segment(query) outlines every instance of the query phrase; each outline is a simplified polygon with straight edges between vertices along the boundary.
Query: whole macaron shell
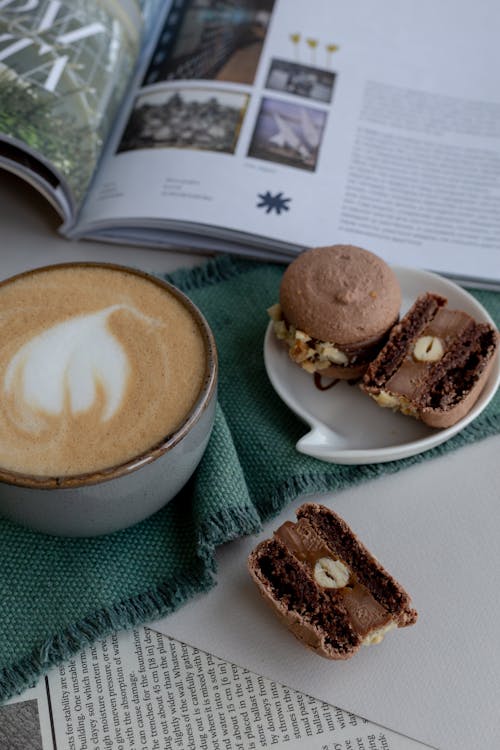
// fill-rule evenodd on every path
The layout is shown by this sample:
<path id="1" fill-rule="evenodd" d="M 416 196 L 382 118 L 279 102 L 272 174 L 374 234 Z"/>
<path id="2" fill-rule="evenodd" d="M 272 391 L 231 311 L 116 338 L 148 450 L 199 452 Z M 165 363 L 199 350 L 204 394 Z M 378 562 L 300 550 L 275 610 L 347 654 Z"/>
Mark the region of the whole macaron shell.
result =
<path id="1" fill-rule="evenodd" d="M 391 268 L 380 258 L 374 254 L 358 247 L 346 245 L 336 245 L 305 250 L 289 265 L 283 276 L 280 289 L 280 302 L 283 314 L 287 322 L 315 339 L 340 345 L 361 344 L 384 333 L 398 320 L 401 303 L 401 291 L 398 280 Z"/>

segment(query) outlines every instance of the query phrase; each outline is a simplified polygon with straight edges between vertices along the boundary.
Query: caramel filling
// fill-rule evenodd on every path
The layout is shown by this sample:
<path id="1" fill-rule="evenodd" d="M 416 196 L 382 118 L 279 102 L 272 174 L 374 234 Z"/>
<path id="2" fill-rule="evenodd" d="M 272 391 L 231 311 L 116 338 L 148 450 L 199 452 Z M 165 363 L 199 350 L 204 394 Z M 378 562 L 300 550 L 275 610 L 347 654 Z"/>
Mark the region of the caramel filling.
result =
<path id="1" fill-rule="evenodd" d="M 352 627 L 359 635 L 364 643 L 372 643 L 380 641 L 387 630 L 396 626 L 389 612 L 380 604 L 376 600 L 366 586 L 360 582 L 344 560 L 332 552 L 330 548 L 323 542 L 310 524 L 304 519 L 300 519 L 297 523 L 285 522 L 274 534 L 297 559 L 307 565 L 313 578 L 321 585 L 317 575 L 317 565 L 329 560 L 341 570 L 346 572 L 347 584 L 338 587 L 333 581 L 326 586 L 340 599 L 346 610 Z"/>
<path id="2" fill-rule="evenodd" d="M 385 385 L 386 391 L 390 393 L 410 400 L 423 384 L 429 371 L 435 364 L 431 361 L 419 361 L 414 354 L 414 349 L 412 346 L 398 370 L 392 375 Z M 470 324 L 470 317 L 464 313 L 441 308 L 437 312 L 434 318 L 419 335 L 419 337 L 437 338 L 442 344 L 443 350 L 447 351 L 452 341 L 461 335 Z"/>

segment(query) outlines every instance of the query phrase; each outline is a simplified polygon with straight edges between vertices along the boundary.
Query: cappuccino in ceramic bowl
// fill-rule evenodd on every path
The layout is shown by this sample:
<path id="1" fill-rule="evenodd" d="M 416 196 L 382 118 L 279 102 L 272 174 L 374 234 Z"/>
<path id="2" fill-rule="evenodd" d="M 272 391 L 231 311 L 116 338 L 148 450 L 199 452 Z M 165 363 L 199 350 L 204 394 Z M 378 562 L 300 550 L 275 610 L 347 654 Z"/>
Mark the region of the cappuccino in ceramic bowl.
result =
<path id="1" fill-rule="evenodd" d="M 209 424 L 201 441 L 204 450 L 213 419 L 217 367 L 215 345 L 208 325 L 193 303 L 172 286 L 139 271 L 105 264 L 76 263 L 48 267 L 27 272 L 0 284 L 0 503 L 0 511 L 50 533 L 82 533 L 81 519 L 72 531 L 65 523 L 31 522 L 24 507 L 15 509 L 14 489 L 39 490 L 38 497 L 47 500 L 47 492 L 54 496 L 56 507 L 62 489 L 88 494 L 91 487 L 102 484 L 96 495 L 114 493 L 111 483 L 122 479 L 169 454 L 178 453 L 177 465 L 187 464 L 180 473 L 172 466 L 155 480 L 155 503 L 145 504 L 139 476 L 132 483 L 138 495 L 132 521 L 118 512 L 116 522 L 100 524 L 97 516 L 83 533 L 101 533 L 128 525 L 160 507 L 183 485 L 202 455 L 198 449 L 194 461 L 186 461 L 186 447 L 174 450 L 200 422 Z M 149 497 L 154 489 L 149 481 L 146 491 Z"/>

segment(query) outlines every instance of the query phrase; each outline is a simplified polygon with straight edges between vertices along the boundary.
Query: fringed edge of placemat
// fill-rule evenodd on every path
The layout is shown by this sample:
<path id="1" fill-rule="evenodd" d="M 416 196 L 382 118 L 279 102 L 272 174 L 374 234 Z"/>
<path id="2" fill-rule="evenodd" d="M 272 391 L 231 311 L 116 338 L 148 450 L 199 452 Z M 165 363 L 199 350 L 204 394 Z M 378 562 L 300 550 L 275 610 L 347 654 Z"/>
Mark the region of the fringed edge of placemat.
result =
<path id="1" fill-rule="evenodd" d="M 195 595 L 206 592 L 215 585 L 215 548 L 237 537 L 255 532 L 261 525 L 253 507 L 225 509 L 201 524 L 198 549 L 199 570 L 190 572 L 189 576 L 180 573 L 175 588 L 166 583 L 148 591 L 91 613 L 81 620 L 68 626 L 43 643 L 27 657 L 15 665 L 0 670 L 0 704 L 32 686 L 50 669 L 69 659 L 82 649 L 118 630 L 131 629 L 170 614 Z"/>
<path id="2" fill-rule="evenodd" d="M 444 443 L 428 451 L 407 458 L 379 464 L 345 465 L 335 464 L 335 476 L 330 472 L 304 472 L 293 476 L 272 491 L 266 498 L 267 507 L 258 509 L 262 523 L 269 521 L 284 509 L 286 505 L 303 495 L 319 493 L 333 492 L 355 486 L 378 477 L 395 474 L 404 469 L 447 454 L 465 446 L 500 433 L 500 415 L 484 413 L 460 433 Z"/>
<path id="3" fill-rule="evenodd" d="M 257 267 L 255 261 L 234 257 L 227 255 L 221 255 L 207 261 L 204 265 L 188 269 L 181 269 L 171 273 L 163 275 L 165 279 L 186 293 L 209 286 L 234 278 L 242 273 L 254 270 L 262 265 L 260 263 Z M 268 265 L 273 266 L 278 264 L 270 263 Z"/>

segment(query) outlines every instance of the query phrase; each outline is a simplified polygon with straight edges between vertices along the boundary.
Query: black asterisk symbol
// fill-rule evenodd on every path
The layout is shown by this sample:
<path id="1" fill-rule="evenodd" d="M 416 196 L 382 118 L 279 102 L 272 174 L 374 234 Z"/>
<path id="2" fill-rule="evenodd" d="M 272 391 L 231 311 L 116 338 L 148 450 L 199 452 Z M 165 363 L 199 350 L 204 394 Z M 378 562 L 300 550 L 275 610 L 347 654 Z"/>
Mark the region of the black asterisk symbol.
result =
<path id="1" fill-rule="evenodd" d="M 257 208 L 265 208 L 267 214 L 274 210 L 279 215 L 283 211 L 288 211 L 291 198 L 287 198 L 283 197 L 283 192 L 280 192 L 273 196 L 270 191 L 266 191 L 266 193 L 258 194 L 260 200 L 257 204 Z"/>

